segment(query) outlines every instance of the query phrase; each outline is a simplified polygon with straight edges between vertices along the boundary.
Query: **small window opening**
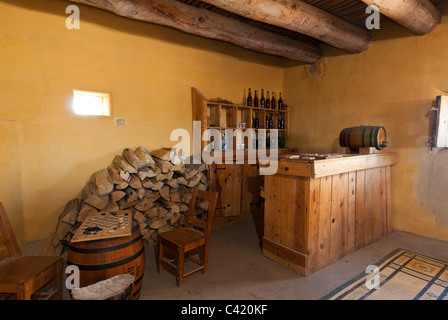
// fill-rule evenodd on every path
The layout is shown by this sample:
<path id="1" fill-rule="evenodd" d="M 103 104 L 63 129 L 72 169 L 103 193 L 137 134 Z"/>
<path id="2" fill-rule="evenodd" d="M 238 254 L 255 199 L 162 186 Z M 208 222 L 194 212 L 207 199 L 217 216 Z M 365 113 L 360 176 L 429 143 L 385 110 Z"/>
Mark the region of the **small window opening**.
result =
<path id="1" fill-rule="evenodd" d="M 102 93 L 92 92 L 86 91 L 74 90 L 73 109 L 76 115 L 82 115 L 105 116 L 110 116 L 110 95 L 106 93 Z"/>

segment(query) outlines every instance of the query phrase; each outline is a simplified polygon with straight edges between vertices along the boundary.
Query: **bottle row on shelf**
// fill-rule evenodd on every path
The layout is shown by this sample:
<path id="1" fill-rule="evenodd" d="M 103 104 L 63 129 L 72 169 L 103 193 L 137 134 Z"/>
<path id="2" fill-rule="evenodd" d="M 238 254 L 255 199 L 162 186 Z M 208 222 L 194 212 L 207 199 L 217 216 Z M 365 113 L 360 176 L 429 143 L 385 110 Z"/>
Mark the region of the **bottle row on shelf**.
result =
<path id="1" fill-rule="evenodd" d="M 252 98 L 252 91 L 250 87 L 248 90 L 248 95 L 246 101 L 246 106 L 252 106 L 256 108 L 261 108 L 272 109 L 283 110 L 283 103 L 282 94 L 280 91 L 278 100 L 277 101 L 275 92 L 272 92 L 272 98 L 270 98 L 270 94 L 269 91 L 266 91 L 266 97 L 265 99 L 264 93 L 264 89 L 261 89 L 261 96 L 259 99 L 257 90 L 254 90 L 254 95 Z"/>
<path id="2" fill-rule="evenodd" d="M 223 151 L 235 150 L 270 149 L 277 149 L 286 148 L 286 136 L 282 132 L 278 132 L 277 134 L 266 132 L 266 134 L 258 135 L 254 135 L 250 138 L 252 143 L 250 145 L 249 143 L 245 144 L 244 142 L 244 138 L 236 141 L 236 149 L 228 143 L 226 132 L 222 132 L 221 141 L 215 141 L 213 135 L 208 142 L 208 150 L 210 151 L 220 149 Z M 218 147 L 220 143 L 221 147 Z"/>
<path id="3" fill-rule="evenodd" d="M 278 117 L 277 122 L 277 127 L 274 127 L 274 119 L 273 121 L 272 115 L 266 115 L 265 125 L 264 129 L 278 129 L 282 130 L 285 129 L 285 121 L 284 117 Z M 257 114 L 256 113 L 253 117 L 252 122 L 252 128 L 256 129 L 260 129 L 260 122 Z"/>

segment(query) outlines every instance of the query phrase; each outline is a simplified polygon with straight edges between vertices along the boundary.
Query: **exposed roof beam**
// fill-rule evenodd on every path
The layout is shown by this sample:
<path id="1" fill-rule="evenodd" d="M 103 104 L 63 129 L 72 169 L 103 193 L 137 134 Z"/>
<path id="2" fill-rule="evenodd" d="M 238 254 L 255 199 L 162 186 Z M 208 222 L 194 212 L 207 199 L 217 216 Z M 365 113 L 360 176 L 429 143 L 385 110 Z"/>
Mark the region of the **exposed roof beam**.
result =
<path id="1" fill-rule="evenodd" d="M 425 35 L 435 30 L 440 25 L 442 16 L 441 12 L 428 0 L 361 0 L 368 5 L 375 5 L 379 8 L 381 13 L 393 20 L 412 32 L 418 35 Z"/>
<path id="2" fill-rule="evenodd" d="M 358 53 L 367 50 L 371 42 L 371 35 L 369 31 L 349 23 L 344 20 L 330 14 L 313 6 L 298 0 L 203 0 L 203 1 L 239 15 L 304 34 L 317 39 L 332 46 L 346 50 L 353 53 Z"/>
<path id="3" fill-rule="evenodd" d="M 289 38 L 272 33 L 233 19 L 225 17 L 207 10 L 198 8 L 172 0 L 153 0 L 149 1 L 135 0 L 69 0 L 73 2 L 85 4 L 106 10 L 125 17 L 175 28 L 181 31 L 205 37 L 229 42 L 253 51 L 285 57 L 291 60 L 309 63 L 316 63 L 322 55 L 320 47 L 300 42 Z"/>

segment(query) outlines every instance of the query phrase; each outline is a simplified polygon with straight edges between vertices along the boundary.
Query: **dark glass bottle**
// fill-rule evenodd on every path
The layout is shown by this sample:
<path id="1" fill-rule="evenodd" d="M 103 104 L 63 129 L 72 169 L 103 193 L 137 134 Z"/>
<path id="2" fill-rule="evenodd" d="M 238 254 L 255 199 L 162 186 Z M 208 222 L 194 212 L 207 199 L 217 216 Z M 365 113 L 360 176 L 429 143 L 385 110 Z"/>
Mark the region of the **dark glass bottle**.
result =
<path id="1" fill-rule="evenodd" d="M 255 119 L 254 128 L 257 129 L 259 128 L 259 120 L 257 114 L 255 114 Z"/>
<path id="2" fill-rule="evenodd" d="M 266 99 L 265 103 L 265 107 L 268 109 L 270 108 L 270 101 L 271 103 L 270 98 L 269 91 L 267 91 Z"/>
<path id="3" fill-rule="evenodd" d="M 266 127 L 264 128 L 269 129 L 269 118 L 267 114 L 266 117 Z"/>
<path id="4" fill-rule="evenodd" d="M 276 103 L 275 94 L 276 93 L 272 92 L 271 107 L 271 109 L 276 109 Z"/>
<path id="5" fill-rule="evenodd" d="M 270 149 L 270 133 L 267 133 L 266 138 L 266 149 Z"/>
<path id="6" fill-rule="evenodd" d="M 252 101 L 251 88 L 249 88 L 248 93 L 247 102 L 247 106 L 252 106 Z"/>
<path id="7" fill-rule="evenodd" d="M 265 108 L 265 102 L 264 91 L 262 88 L 261 92 L 260 105 L 261 108 Z"/>
<path id="8" fill-rule="evenodd" d="M 280 91 L 279 96 L 279 98 L 277 104 L 278 102 L 278 108 L 279 110 L 283 110 L 283 104 L 282 95 Z"/>
<path id="9" fill-rule="evenodd" d="M 269 129 L 272 129 L 273 127 L 273 122 L 272 115 L 270 115 L 269 120 Z"/>
<path id="10" fill-rule="evenodd" d="M 258 106 L 259 100 L 257 94 L 257 90 L 254 91 L 253 105 L 254 107 L 258 107 L 259 105 Z"/>

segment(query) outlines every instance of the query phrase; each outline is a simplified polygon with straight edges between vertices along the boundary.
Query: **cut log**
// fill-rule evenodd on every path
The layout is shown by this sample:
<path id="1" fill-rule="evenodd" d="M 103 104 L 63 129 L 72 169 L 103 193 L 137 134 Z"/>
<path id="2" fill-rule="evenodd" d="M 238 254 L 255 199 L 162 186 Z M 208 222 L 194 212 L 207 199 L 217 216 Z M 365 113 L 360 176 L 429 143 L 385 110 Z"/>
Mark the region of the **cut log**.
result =
<path id="1" fill-rule="evenodd" d="M 158 192 L 154 192 L 149 190 L 146 190 L 146 192 L 145 197 L 146 197 L 153 202 L 157 201 L 160 197 L 160 194 Z"/>
<path id="2" fill-rule="evenodd" d="M 143 181 L 143 180 L 147 178 L 151 178 L 157 176 L 157 174 L 149 168 L 142 168 L 138 170 L 138 175 L 139 179 Z"/>
<path id="3" fill-rule="evenodd" d="M 145 178 L 143 182 L 142 180 L 142 186 L 145 188 L 149 189 L 154 187 L 155 185 L 155 184 L 151 179 L 147 178 Z"/>
<path id="4" fill-rule="evenodd" d="M 137 189 L 142 188 L 142 184 L 140 179 L 135 175 L 131 175 L 131 177 L 129 181 L 129 186 L 135 189 Z"/>
<path id="5" fill-rule="evenodd" d="M 177 188 L 178 184 L 177 179 L 168 179 L 165 181 L 165 185 L 166 184 L 173 188 Z"/>
<path id="6" fill-rule="evenodd" d="M 126 194 L 126 192 L 120 190 L 116 190 L 116 191 L 111 192 L 110 197 L 112 201 L 116 202 L 123 198 Z"/>
<path id="7" fill-rule="evenodd" d="M 79 213 L 77 218 L 77 222 L 83 222 L 86 217 L 91 214 L 97 213 L 98 211 L 98 209 L 97 209 L 85 202 L 81 202 Z"/>
<path id="8" fill-rule="evenodd" d="M 135 209 L 139 211 L 146 211 L 153 207 L 154 203 L 149 198 L 145 196 L 140 203 L 134 206 Z"/>
<path id="9" fill-rule="evenodd" d="M 99 210 L 102 210 L 108 203 L 109 196 L 107 195 L 98 195 L 96 192 L 96 187 L 94 182 L 90 180 L 86 185 L 82 191 L 82 200 L 92 206 Z"/>
<path id="10" fill-rule="evenodd" d="M 133 150 L 129 148 L 125 148 L 122 153 L 122 155 L 127 162 L 137 170 L 143 167 L 143 162 L 140 158 L 136 156 Z"/>
<path id="11" fill-rule="evenodd" d="M 94 182 L 95 182 L 96 188 L 96 193 L 99 195 L 106 195 L 113 191 L 114 187 L 114 185 L 107 169 L 103 169 L 94 173 L 92 177 Z"/>
<path id="12" fill-rule="evenodd" d="M 140 188 L 136 190 L 137 192 L 138 197 L 141 201 L 145 196 L 146 194 L 146 190 L 143 187 L 141 188 Z"/>
<path id="13" fill-rule="evenodd" d="M 161 197 L 166 200 L 169 201 L 170 199 L 170 190 L 168 186 L 165 186 L 163 187 L 158 190 Z"/>
<path id="14" fill-rule="evenodd" d="M 150 189 L 156 191 L 161 189 L 164 185 L 165 184 L 161 181 L 156 181 L 158 182 L 154 183 L 154 187 L 153 187 Z"/>
<path id="15" fill-rule="evenodd" d="M 120 210 L 124 210 L 132 207 L 140 203 L 140 201 L 137 197 L 137 200 L 128 202 L 124 198 L 118 201 L 118 205 Z"/>
<path id="16" fill-rule="evenodd" d="M 171 149 L 167 148 L 162 148 L 160 149 L 154 150 L 150 152 L 150 153 L 154 160 L 155 161 L 154 157 L 155 158 L 161 160 L 168 161 L 172 160 L 171 159 L 170 155 Z"/>
<path id="17" fill-rule="evenodd" d="M 182 200 L 180 195 L 177 191 L 176 189 L 172 189 L 171 191 L 170 189 L 170 201 L 174 203 L 177 202 L 181 202 Z"/>
<path id="18" fill-rule="evenodd" d="M 118 184 L 122 182 L 123 182 L 123 178 L 120 176 L 120 172 L 118 170 L 115 165 L 111 164 L 112 165 L 109 165 L 107 169 L 109 173 L 109 175 L 111 179 L 114 184 Z M 129 172 L 128 175 L 129 177 Z"/>
<path id="19" fill-rule="evenodd" d="M 77 221 L 77 217 L 79 213 L 80 204 L 80 200 L 78 199 L 71 199 L 66 205 L 63 211 L 60 215 L 59 218 L 59 222 L 63 222 L 67 223 L 71 225 L 75 225 Z"/>
<path id="20" fill-rule="evenodd" d="M 191 178 L 187 185 L 188 187 L 192 188 L 196 186 L 200 181 L 201 177 L 198 175 L 194 176 L 196 177 Z"/>
<path id="21" fill-rule="evenodd" d="M 166 225 L 167 222 L 165 220 L 161 219 L 156 219 L 152 221 L 149 225 L 149 227 L 153 229 L 157 229 L 161 228 Z"/>
<path id="22" fill-rule="evenodd" d="M 156 207 L 154 207 L 150 209 L 145 212 L 144 214 L 146 217 L 151 219 L 157 217 L 158 215 L 158 208 Z"/>
<path id="23" fill-rule="evenodd" d="M 173 225 L 174 225 L 179 221 L 181 214 L 179 213 L 174 213 L 170 220 L 170 224 Z"/>
<path id="24" fill-rule="evenodd" d="M 149 167 L 154 168 L 155 164 L 150 154 L 144 147 L 140 146 L 134 150 L 134 154 L 141 160 L 143 164 L 142 166 L 145 167 Z"/>
<path id="25" fill-rule="evenodd" d="M 174 165 L 169 162 L 169 160 L 165 160 L 154 157 L 154 160 L 157 166 L 161 169 L 162 173 L 168 173 L 174 170 Z"/>
<path id="26" fill-rule="evenodd" d="M 248 18 L 294 31 L 300 33 L 307 35 L 337 48 L 343 49 L 353 53 L 357 53 L 365 51 L 369 48 L 372 37 L 368 30 L 361 28 L 318 8 L 304 2 L 298 0 L 294 1 L 286 0 L 203 0 L 206 2 L 226 10 Z"/>
<path id="27" fill-rule="evenodd" d="M 56 247 L 61 240 L 66 238 L 66 236 L 70 233 L 73 228 L 74 227 L 70 224 L 62 221 L 57 225 L 56 230 L 53 236 L 53 245 Z"/>
<path id="28" fill-rule="evenodd" d="M 122 179 L 122 181 L 129 182 L 131 176 L 129 172 L 114 164 L 119 174 Z M 120 183 L 122 182 L 118 182 L 117 184 Z"/>
<path id="29" fill-rule="evenodd" d="M 125 189 L 125 191 L 127 195 L 125 197 L 127 203 L 133 202 L 137 200 L 138 200 L 138 194 L 135 189 L 129 187 Z"/>
<path id="30" fill-rule="evenodd" d="M 381 13 L 398 23 L 415 34 L 420 35 L 425 35 L 432 32 L 441 24 L 442 14 L 433 4 L 430 0 L 411 0 L 401 1 L 379 0 L 361 0 L 368 5 L 376 5 L 379 9 Z"/>
<path id="31" fill-rule="evenodd" d="M 116 184 L 115 187 L 115 189 L 119 190 L 123 190 L 127 188 L 129 185 L 129 183 L 123 180 L 120 184 Z"/>
<path id="32" fill-rule="evenodd" d="M 186 181 L 185 177 L 178 177 L 177 179 L 177 183 L 179 184 L 186 185 L 188 184 L 187 179 Z"/>
<path id="33" fill-rule="evenodd" d="M 313 63 L 317 62 L 322 56 L 321 48 L 269 32 L 234 19 L 228 18 L 205 9 L 198 8 L 173 0 L 157 0 L 149 1 L 129 0 L 125 2 L 121 0 L 70 0 L 73 2 L 86 4 L 112 12 L 118 15 L 133 19 L 168 26 L 189 33 L 205 37 L 229 42 L 250 50 L 281 56 L 292 60 Z M 258 7 L 255 5 L 249 5 L 250 10 Z M 316 23 L 311 25 L 316 29 L 323 29 L 315 27 Z M 268 11 L 268 15 L 273 13 Z"/>
<path id="34" fill-rule="evenodd" d="M 109 197 L 109 201 L 105 208 L 100 211 L 103 211 L 108 213 L 112 212 L 115 212 L 119 210 L 120 209 L 117 203 L 118 202 L 112 201 Z"/>
<path id="35" fill-rule="evenodd" d="M 124 159 L 125 158 L 119 155 L 116 155 L 113 161 L 113 163 L 116 167 L 128 172 L 129 173 L 137 173 L 137 170 Z"/>

